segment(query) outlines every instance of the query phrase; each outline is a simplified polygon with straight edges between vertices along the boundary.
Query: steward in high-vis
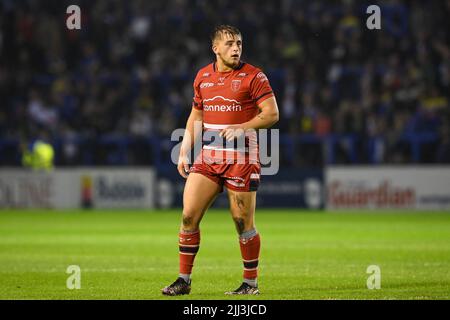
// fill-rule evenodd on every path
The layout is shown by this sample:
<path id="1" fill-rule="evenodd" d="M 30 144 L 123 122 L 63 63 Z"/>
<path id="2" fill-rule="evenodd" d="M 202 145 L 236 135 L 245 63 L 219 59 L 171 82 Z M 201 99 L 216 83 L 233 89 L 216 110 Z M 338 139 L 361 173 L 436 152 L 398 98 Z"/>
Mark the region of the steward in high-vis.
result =
<path id="1" fill-rule="evenodd" d="M 25 149 L 22 156 L 22 165 L 25 167 L 32 168 L 33 170 L 48 171 L 52 170 L 54 165 L 54 150 L 52 145 L 44 141 L 40 140 L 36 140 L 31 146 L 30 149 Z"/>

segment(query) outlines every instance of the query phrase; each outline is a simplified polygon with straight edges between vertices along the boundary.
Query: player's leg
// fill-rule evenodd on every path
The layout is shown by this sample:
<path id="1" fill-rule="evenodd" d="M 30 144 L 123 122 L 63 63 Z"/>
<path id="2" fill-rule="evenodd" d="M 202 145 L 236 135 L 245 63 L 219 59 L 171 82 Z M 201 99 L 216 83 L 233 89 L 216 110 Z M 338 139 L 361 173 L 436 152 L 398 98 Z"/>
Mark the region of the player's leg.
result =
<path id="1" fill-rule="evenodd" d="M 222 188 L 218 180 L 216 182 L 202 174 L 196 173 L 190 173 L 187 179 L 183 195 L 183 208 L 182 219 L 180 228 L 180 232 L 194 232 L 199 230 L 199 225 L 204 214 L 213 202 L 222 189 Z"/>
<path id="2" fill-rule="evenodd" d="M 171 285 L 164 288 L 162 292 L 167 295 L 189 294 L 190 290 L 190 279 L 195 257 L 199 249 L 200 241 L 200 232 L 199 225 L 204 214 L 215 199 L 221 190 L 221 186 L 215 182 L 203 175 L 198 173 L 190 173 L 187 179 L 183 196 L 183 209 L 182 218 L 179 235 L 179 255 L 180 271 L 179 278 Z"/>
<path id="3" fill-rule="evenodd" d="M 227 294 L 259 294 L 259 291 L 257 287 L 257 276 L 260 247 L 260 236 L 256 229 L 255 224 L 256 191 L 244 192 L 233 190 L 228 187 L 228 196 L 230 204 L 230 211 L 235 224 L 239 239 L 241 254 L 243 261 L 244 268 L 242 285 L 236 290 L 231 292 L 227 292 Z"/>
<path id="4" fill-rule="evenodd" d="M 203 175 L 198 173 L 191 173 L 188 178 L 185 187 L 183 197 L 183 208 L 182 219 L 179 234 L 179 252 L 180 272 L 179 276 L 189 283 L 195 258 L 199 249 L 200 241 L 200 230 L 199 226 L 202 218 L 206 211 L 213 202 L 221 190 L 221 186 L 215 182 Z"/>

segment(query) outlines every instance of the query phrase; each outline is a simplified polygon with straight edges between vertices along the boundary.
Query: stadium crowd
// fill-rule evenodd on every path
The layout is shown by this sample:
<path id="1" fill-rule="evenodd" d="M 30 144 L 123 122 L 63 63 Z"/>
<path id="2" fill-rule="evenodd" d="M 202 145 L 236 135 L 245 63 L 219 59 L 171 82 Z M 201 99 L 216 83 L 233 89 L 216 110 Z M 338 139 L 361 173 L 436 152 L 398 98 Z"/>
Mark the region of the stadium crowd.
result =
<path id="1" fill-rule="evenodd" d="M 377 1 L 382 13 L 381 30 L 369 30 L 366 25 L 368 3 L 361 1 L 306 1 L 296 0 L 268 1 L 195 0 L 135 1 L 74 1 L 0 0 L 0 165 L 18 165 L 19 144 L 47 133 L 55 145 L 57 165 L 102 164 L 152 164 L 154 159 L 153 146 L 147 144 L 148 138 L 166 147 L 173 129 L 184 127 L 191 105 L 193 79 L 198 68 L 211 62 L 214 58 L 210 49 L 209 34 L 215 24 L 222 23 L 236 25 L 242 31 L 244 43 L 243 61 L 262 67 L 267 74 L 277 97 L 281 117 L 278 126 L 283 140 L 299 136 L 294 154 L 282 157 L 282 163 L 293 165 L 321 165 L 327 161 L 325 147 L 329 137 L 337 137 L 335 163 L 350 163 L 348 140 L 338 137 L 353 137 L 357 155 L 353 160 L 359 163 L 450 163 L 450 1 L 411 1 L 403 0 Z M 81 9 L 81 30 L 67 30 L 65 7 L 77 3 Z M 131 142 L 117 152 L 110 144 L 122 139 Z M 414 156 L 414 147 L 420 146 L 419 153 Z"/>

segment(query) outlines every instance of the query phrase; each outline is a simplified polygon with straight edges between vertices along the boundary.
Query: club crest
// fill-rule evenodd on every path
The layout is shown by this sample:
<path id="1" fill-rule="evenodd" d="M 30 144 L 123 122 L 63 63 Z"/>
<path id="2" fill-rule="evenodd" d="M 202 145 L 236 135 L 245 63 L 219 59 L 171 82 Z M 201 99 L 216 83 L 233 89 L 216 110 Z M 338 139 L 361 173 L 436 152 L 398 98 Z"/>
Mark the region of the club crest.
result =
<path id="1" fill-rule="evenodd" d="M 231 90 L 235 92 L 239 91 L 241 84 L 241 80 L 232 80 L 231 85 Z"/>

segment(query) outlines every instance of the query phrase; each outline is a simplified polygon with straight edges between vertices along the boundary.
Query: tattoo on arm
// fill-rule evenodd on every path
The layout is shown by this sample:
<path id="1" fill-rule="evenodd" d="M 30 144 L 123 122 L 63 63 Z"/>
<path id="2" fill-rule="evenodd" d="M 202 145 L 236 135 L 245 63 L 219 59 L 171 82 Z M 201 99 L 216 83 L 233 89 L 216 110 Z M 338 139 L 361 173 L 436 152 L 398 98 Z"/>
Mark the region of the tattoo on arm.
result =
<path id="1" fill-rule="evenodd" d="M 259 114 L 256 116 L 262 120 L 266 119 L 265 118 L 264 115 L 260 114 Z"/>

